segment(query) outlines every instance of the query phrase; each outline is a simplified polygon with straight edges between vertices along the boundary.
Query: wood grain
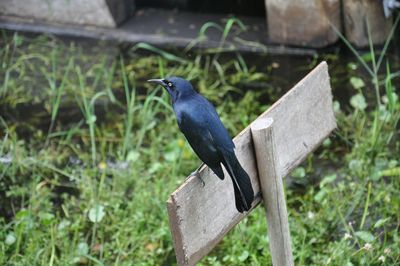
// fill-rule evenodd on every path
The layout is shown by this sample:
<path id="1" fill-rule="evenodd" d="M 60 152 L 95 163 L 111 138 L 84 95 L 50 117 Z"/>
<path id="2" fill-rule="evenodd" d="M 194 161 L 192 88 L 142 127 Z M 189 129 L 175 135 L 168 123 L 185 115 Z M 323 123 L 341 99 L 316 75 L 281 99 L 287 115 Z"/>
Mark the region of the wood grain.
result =
<path id="1" fill-rule="evenodd" d="M 204 188 L 199 179 L 193 176 L 189 178 L 174 192 L 170 196 L 167 202 L 170 224 L 178 265 L 193 265 L 210 252 L 229 230 L 247 215 L 238 213 L 235 207 L 233 191 L 230 177 L 222 181 L 217 178 L 208 167 L 204 166 L 200 171 L 200 175 L 205 182 Z M 304 160 L 330 133 L 336 126 L 332 105 L 332 97 L 327 64 L 323 61 L 303 79 L 257 119 L 272 118 L 274 122 L 274 130 L 276 170 L 278 176 L 283 177 Z M 261 199 L 256 158 L 254 154 L 253 142 L 249 126 L 233 139 L 236 146 L 236 154 L 240 162 L 249 175 L 256 195 L 253 206 L 257 206 Z"/>

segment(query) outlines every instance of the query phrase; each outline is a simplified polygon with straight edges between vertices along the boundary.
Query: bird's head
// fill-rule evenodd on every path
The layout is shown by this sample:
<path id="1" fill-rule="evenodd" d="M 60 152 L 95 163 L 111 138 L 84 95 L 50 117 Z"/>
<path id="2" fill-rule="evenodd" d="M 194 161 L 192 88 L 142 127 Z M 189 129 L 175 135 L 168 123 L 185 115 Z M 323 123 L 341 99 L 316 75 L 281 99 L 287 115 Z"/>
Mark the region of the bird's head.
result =
<path id="1" fill-rule="evenodd" d="M 168 78 L 160 79 L 152 79 L 148 80 L 148 82 L 155 83 L 160 85 L 166 89 L 171 97 L 173 103 L 174 102 L 180 98 L 191 95 L 195 92 L 190 82 L 180 77 L 166 77 Z"/>

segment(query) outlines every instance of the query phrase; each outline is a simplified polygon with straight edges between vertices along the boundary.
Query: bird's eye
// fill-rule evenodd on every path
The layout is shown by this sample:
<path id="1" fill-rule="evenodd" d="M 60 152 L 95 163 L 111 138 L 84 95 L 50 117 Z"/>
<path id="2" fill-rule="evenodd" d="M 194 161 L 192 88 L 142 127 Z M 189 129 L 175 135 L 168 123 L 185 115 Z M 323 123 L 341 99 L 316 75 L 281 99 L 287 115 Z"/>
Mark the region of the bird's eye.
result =
<path id="1" fill-rule="evenodd" d="M 167 85 L 170 87 L 172 87 L 172 83 L 170 81 Z"/>

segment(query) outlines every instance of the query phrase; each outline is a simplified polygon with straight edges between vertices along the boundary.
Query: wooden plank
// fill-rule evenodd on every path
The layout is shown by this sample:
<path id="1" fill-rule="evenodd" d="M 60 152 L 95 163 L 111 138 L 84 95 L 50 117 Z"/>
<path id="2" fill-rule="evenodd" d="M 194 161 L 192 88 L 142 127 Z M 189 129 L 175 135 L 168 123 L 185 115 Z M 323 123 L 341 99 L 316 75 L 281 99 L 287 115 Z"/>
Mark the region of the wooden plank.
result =
<path id="1" fill-rule="evenodd" d="M 293 266 L 294 262 L 293 258 L 287 211 L 282 177 L 278 176 L 276 170 L 276 148 L 273 119 L 267 117 L 263 119 L 258 119 L 251 124 L 251 129 L 257 162 L 260 186 L 262 191 L 262 196 L 266 213 L 268 229 L 269 242 L 272 260 L 274 266 Z"/>
<path id="2" fill-rule="evenodd" d="M 200 170 L 200 174 L 205 183 L 204 188 L 198 178 L 190 177 L 174 192 L 170 196 L 167 202 L 170 223 L 178 265 L 193 265 L 212 250 L 228 231 L 247 215 L 238 213 L 235 207 L 233 191 L 230 177 L 222 181 L 215 176 L 208 167 L 204 167 Z M 279 176 L 285 176 L 294 168 L 327 137 L 336 126 L 332 105 L 332 97 L 327 64 L 323 61 L 292 89 L 257 119 L 270 118 L 274 119 L 274 130 L 276 145 L 276 171 Z M 252 206 L 254 207 L 261 201 L 256 160 L 249 126 L 234 138 L 237 156 L 243 167 L 248 173 L 251 179 L 256 196 Z"/>

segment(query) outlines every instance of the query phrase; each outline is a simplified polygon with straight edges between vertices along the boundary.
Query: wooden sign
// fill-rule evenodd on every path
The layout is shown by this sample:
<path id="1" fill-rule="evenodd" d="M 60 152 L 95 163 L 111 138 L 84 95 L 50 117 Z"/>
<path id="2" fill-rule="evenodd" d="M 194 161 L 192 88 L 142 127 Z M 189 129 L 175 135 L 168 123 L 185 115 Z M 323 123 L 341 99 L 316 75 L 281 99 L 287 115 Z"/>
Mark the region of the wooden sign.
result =
<path id="1" fill-rule="evenodd" d="M 327 64 L 322 62 L 279 100 L 238 135 L 233 139 L 236 146 L 235 152 L 241 164 L 250 176 L 256 196 L 252 206 L 256 207 L 262 199 L 261 188 L 265 182 L 260 182 L 261 178 L 271 177 L 275 185 L 277 177 L 282 178 L 302 162 L 331 132 L 336 126 L 332 103 L 332 97 Z M 235 209 L 233 190 L 230 178 L 226 178 L 222 181 L 216 177 L 208 167 L 204 166 L 199 172 L 205 183 L 204 188 L 199 178 L 193 177 L 188 178 L 170 197 L 167 202 L 169 219 L 178 265 L 193 265 L 211 251 L 230 229 L 242 220 L 247 214 L 241 214 Z M 290 235 L 275 234 L 285 248 L 285 252 L 290 252 Z M 282 191 L 277 191 L 277 204 L 285 205 Z M 273 259 L 275 265 L 293 265 L 291 253 L 285 264 Z M 278 258 L 280 254 L 274 254 L 274 249 L 271 245 L 272 258 Z M 253 136 L 259 140 L 253 145 Z M 263 188 L 263 193 L 272 193 L 267 191 Z M 282 225 L 276 224 L 281 231 Z M 269 215 L 267 210 L 267 218 L 273 219 Z M 285 219 L 286 205 L 283 215 Z M 259 170 L 263 173 L 258 176 Z M 265 194 L 264 199 L 268 198 Z"/>

